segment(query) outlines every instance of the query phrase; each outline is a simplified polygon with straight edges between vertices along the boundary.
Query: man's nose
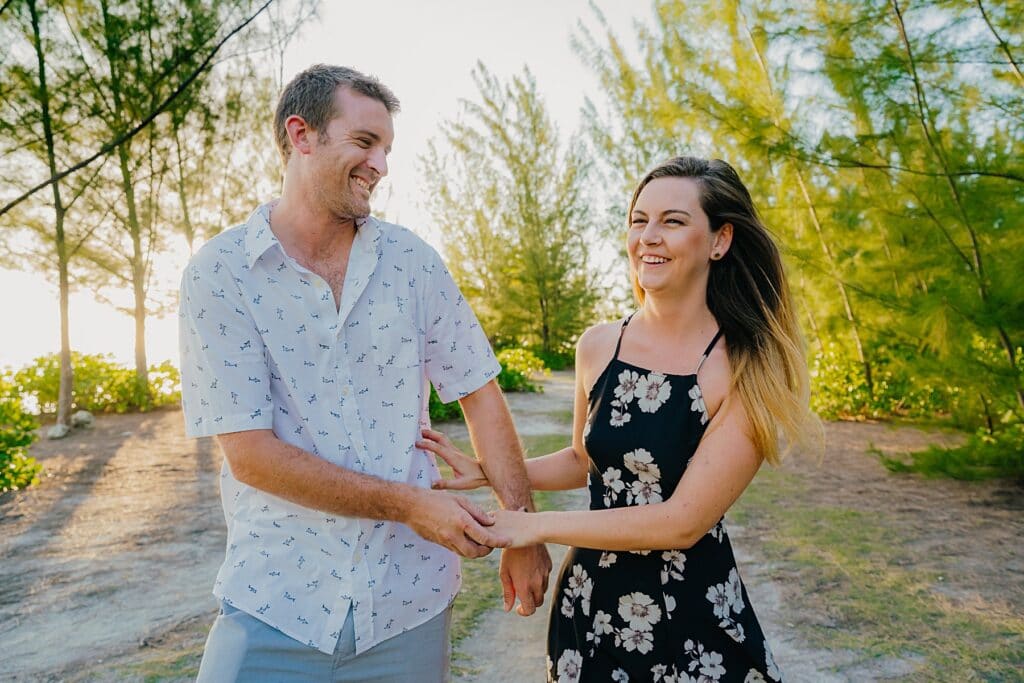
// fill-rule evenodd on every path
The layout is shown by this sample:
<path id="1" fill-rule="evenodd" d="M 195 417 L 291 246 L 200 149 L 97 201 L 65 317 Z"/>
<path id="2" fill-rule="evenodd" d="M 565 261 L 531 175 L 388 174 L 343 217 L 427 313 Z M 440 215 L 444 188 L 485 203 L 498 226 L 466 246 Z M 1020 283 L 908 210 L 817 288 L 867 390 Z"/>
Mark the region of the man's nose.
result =
<path id="1" fill-rule="evenodd" d="M 382 149 L 377 149 L 372 151 L 368 160 L 368 164 L 377 174 L 380 177 L 386 176 L 388 172 L 388 166 L 386 154 Z"/>

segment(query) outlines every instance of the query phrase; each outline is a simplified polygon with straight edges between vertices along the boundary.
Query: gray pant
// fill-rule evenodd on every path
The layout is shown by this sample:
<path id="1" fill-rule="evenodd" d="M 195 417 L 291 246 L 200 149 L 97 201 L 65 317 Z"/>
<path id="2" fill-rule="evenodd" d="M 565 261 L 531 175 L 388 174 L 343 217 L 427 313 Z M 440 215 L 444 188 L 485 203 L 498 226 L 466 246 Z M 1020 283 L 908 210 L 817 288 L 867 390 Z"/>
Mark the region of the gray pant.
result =
<path id="1" fill-rule="evenodd" d="M 233 681 L 261 683 L 289 683 L 330 681 L 336 683 L 378 682 L 383 683 L 443 683 L 449 680 L 451 607 L 422 625 L 385 641 L 356 656 L 353 616 L 350 609 L 333 655 L 328 655 L 291 638 L 248 614 L 225 604 L 210 631 L 199 672 L 197 683 L 229 683 Z"/>

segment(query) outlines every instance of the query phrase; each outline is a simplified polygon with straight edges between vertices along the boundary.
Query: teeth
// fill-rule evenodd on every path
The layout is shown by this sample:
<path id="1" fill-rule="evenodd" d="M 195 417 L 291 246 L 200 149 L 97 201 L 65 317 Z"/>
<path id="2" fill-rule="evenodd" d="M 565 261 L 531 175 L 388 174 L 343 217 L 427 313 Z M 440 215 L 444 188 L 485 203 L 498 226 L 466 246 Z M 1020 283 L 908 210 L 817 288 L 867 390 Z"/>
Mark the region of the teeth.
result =
<path id="1" fill-rule="evenodd" d="M 668 259 L 661 257 L 654 256 L 648 255 L 642 256 L 642 262 L 650 264 L 656 264 L 667 263 Z"/>
<path id="2" fill-rule="evenodd" d="M 366 190 L 369 190 L 369 184 L 365 181 L 355 176 L 353 179 L 357 185 Z"/>

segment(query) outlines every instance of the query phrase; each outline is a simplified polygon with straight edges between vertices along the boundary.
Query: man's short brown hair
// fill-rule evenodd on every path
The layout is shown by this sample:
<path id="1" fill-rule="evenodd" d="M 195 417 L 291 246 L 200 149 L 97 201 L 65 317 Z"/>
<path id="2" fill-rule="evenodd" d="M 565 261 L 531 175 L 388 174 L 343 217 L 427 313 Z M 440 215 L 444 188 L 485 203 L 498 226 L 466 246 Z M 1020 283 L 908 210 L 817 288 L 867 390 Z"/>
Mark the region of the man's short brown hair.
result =
<path id="1" fill-rule="evenodd" d="M 400 102 L 392 91 L 377 79 L 347 67 L 317 64 L 296 75 L 283 90 L 276 109 L 274 123 L 276 141 L 284 163 L 289 159 L 291 146 L 285 122 L 292 115 L 301 116 L 314 131 L 323 131 L 328 122 L 340 113 L 335 110 L 334 99 L 338 87 L 346 87 L 360 94 L 380 101 L 391 115 L 400 110 Z"/>

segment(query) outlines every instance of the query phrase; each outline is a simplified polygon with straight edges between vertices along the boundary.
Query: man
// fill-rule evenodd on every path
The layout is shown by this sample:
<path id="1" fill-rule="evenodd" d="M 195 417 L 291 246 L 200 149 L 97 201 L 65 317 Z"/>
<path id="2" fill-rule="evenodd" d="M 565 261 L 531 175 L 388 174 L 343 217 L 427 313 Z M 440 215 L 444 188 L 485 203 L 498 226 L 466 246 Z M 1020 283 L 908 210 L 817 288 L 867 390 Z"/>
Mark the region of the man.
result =
<path id="1" fill-rule="evenodd" d="M 214 237 L 195 255 L 182 277 L 180 320 L 184 412 L 189 436 L 216 435 L 225 454 L 220 490 L 228 528 L 228 548 L 213 591 L 223 604 L 208 640 L 198 680 L 439 681 L 447 679 L 450 605 L 460 585 L 458 556 L 481 557 L 507 541 L 489 532 L 490 517 L 468 500 L 429 487 L 440 476 L 432 456 L 413 445 L 427 422 L 428 380 L 444 400 L 460 399 L 473 442 L 504 507 L 532 507 L 521 451 L 508 410 L 494 379 L 500 369 L 478 323 L 436 252 L 407 230 L 369 217 L 369 197 L 386 170 L 398 100 L 383 84 L 348 68 L 317 65 L 298 75 L 281 93 L 274 128 L 285 166 L 282 198 L 258 208 L 245 223 Z M 519 614 L 528 615 L 541 603 L 552 563 L 543 546 L 502 553 L 501 574 L 507 610 L 519 596 Z"/>

